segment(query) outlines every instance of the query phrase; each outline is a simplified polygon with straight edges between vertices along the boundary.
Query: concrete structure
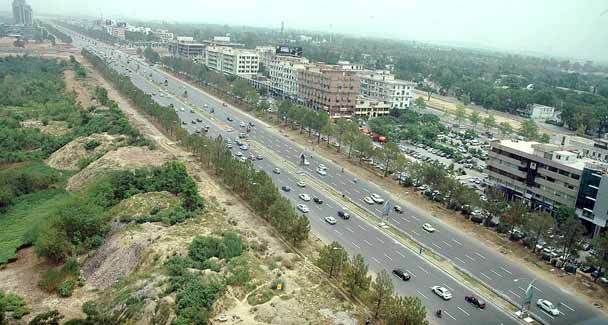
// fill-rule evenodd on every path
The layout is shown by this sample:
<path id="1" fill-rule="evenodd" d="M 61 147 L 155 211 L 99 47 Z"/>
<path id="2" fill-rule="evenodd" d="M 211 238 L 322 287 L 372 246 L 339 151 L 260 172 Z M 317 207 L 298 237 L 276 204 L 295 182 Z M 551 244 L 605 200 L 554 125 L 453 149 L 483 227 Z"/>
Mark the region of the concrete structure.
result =
<path id="1" fill-rule="evenodd" d="M 608 162 L 608 140 L 604 139 L 590 139 L 578 136 L 558 134 L 552 138 L 552 143 L 558 145 L 562 146 L 571 150 L 575 150 L 579 155 L 579 157 L 584 157 L 604 162 Z"/>
<path id="2" fill-rule="evenodd" d="M 309 62 L 306 58 L 302 58 L 285 56 L 275 56 L 267 67 L 271 82 L 271 90 L 275 95 L 295 99 L 298 94 L 298 77 L 299 71 L 303 70 Z"/>
<path id="3" fill-rule="evenodd" d="M 360 73 L 361 83 L 361 95 L 378 100 L 390 103 L 391 108 L 400 109 L 410 108 L 411 104 L 415 83 L 397 79 L 396 80 L 393 74 L 386 70 L 379 70 L 375 71 L 363 71 Z"/>
<path id="4" fill-rule="evenodd" d="M 342 65 L 310 64 L 298 72 L 298 96 L 302 104 L 313 109 L 328 111 L 330 118 L 351 118 L 354 114 L 358 96 L 360 89 L 360 81 L 355 70 L 349 69 L 349 66 L 344 69 Z"/>
<path id="5" fill-rule="evenodd" d="M 174 38 L 174 34 L 168 31 L 169 30 L 158 29 L 154 31 L 152 31 L 152 34 L 159 38 L 161 42 L 166 43 L 172 42 Z"/>
<path id="6" fill-rule="evenodd" d="M 257 75 L 259 68 L 259 56 L 255 51 L 251 50 L 217 46 L 209 46 L 206 48 L 205 61 L 207 67 L 218 72 L 230 75 L 249 76 Z"/>
<path id="7" fill-rule="evenodd" d="M 268 68 L 272 60 L 274 59 L 275 55 L 275 47 L 271 46 L 257 46 L 255 49 L 256 53 L 257 52 L 260 59 L 260 63 L 265 67 Z"/>
<path id="8" fill-rule="evenodd" d="M 601 228 L 606 226 L 608 206 L 608 168 L 596 161 L 577 157 L 577 152 L 567 151 L 563 147 L 551 144 L 506 140 L 492 142 L 487 167 L 489 179 L 510 198 L 524 199 L 534 209 L 552 211 L 560 205 L 575 208 L 577 213 L 587 228 L 597 234 Z"/>
<path id="9" fill-rule="evenodd" d="M 14 0 L 12 4 L 13 16 L 14 21 L 16 25 L 31 26 L 33 25 L 33 12 L 31 6 L 27 4 L 25 0 Z"/>
<path id="10" fill-rule="evenodd" d="M 125 36 L 126 28 L 124 27 L 112 26 L 108 26 L 107 29 L 106 29 L 109 34 L 115 37 L 120 39 L 125 40 Z"/>
<path id="11" fill-rule="evenodd" d="M 356 103 L 354 115 L 359 118 L 363 118 L 367 119 L 380 116 L 387 115 L 390 113 L 391 108 L 391 104 L 385 101 L 369 98 L 363 96 L 359 96 Z"/>
<path id="12" fill-rule="evenodd" d="M 178 37 L 175 41 L 169 43 L 169 51 L 172 55 L 177 56 L 188 57 L 192 58 L 205 56 L 205 44 L 195 42 L 193 37 Z"/>
<path id="13" fill-rule="evenodd" d="M 533 104 L 526 108 L 522 110 L 518 110 L 519 115 L 530 118 L 536 120 L 542 120 L 540 121 L 550 120 L 555 118 L 555 108 L 548 106 L 536 104 Z"/>
<path id="14" fill-rule="evenodd" d="M 239 48 L 243 48 L 245 44 L 232 42 L 230 37 L 226 36 L 214 36 L 213 39 L 209 40 L 204 40 L 203 43 L 207 46 L 219 46 L 224 47 Z"/>

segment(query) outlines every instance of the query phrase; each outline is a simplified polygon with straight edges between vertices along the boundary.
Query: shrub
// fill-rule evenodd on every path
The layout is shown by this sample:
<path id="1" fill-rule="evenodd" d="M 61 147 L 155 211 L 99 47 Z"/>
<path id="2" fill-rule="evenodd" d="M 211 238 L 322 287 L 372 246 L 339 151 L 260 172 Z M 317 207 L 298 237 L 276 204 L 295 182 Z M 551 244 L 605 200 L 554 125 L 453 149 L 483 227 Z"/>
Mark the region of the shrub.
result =
<path id="1" fill-rule="evenodd" d="M 36 315 L 28 324 L 29 325 L 57 325 L 61 322 L 60 321 L 65 317 L 56 310 L 52 310 L 47 312 Z"/>
<path id="2" fill-rule="evenodd" d="M 250 270 L 250 266 L 246 256 L 240 256 L 232 259 L 228 264 L 228 270 L 230 273 L 225 282 L 229 285 L 237 286 L 241 286 L 247 283 L 251 280 Z"/>
<path id="3" fill-rule="evenodd" d="M 63 297 L 67 297 L 71 296 L 74 288 L 76 284 L 76 281 L 72 280 L 66 280 L 57 288 L 59 295 Z"/>
<path id="4" fill-rule="evenodd" d="M 87 151 L 92 150 L 99 146 L 101 143 L 96 140 L 91 140 L 84 144 L 84 147 Z"/>

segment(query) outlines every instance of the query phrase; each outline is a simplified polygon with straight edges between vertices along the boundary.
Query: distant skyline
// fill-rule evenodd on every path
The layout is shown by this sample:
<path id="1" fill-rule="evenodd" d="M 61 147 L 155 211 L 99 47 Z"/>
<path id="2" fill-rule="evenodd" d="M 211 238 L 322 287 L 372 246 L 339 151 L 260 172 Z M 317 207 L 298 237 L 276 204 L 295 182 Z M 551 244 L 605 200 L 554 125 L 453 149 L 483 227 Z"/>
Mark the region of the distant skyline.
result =
<path id="1" fill-rule="evenodd" d="M 303 2 L 271 0 L 240 1 L 236 0 L 211 1 L 203 0 L 180 0 L 166 1 L 134 0 L 125 1 L 109 0 L 91 2 L 79 0 L 28 0 L 36 15 L 47 13 L 51 14 L 99 16 L 143 20 L 160 20 L 172 22 L 206 23 L 278 28 L 283 20 L 287 29 L 298 29 L 342 33 L 350 35 L 371 36 L 482 48 L 574 59 L 608 63 L 608 0 L 512 0 L 508 1 L 484 0 L 370 0 L 310 0 Z M 5 0 L 0 10 L 10 11 L 11 0 Z"/>

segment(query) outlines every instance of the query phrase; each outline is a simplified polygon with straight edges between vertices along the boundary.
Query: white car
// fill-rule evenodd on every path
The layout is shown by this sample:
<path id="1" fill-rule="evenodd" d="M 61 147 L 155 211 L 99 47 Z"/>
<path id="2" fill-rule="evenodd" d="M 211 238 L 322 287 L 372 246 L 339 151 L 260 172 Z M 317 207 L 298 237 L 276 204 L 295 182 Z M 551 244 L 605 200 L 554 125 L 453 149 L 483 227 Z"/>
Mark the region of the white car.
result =
<path id="1" fill-rule="evenodd" d="M 273 171 L 273 173 L 278 174 L 280 174 L 281 173 L 279 168 L 274 168 Z"/>
<path id="2" fill-rule="evenodd" d="M 422 228 L 426 231 L 430 233 L 431 233 L 435 232 L 435 228 L 431 225 L 428 223 L 426 223 L 422 225 Z"/>
<path id="3" fill-rule="evenodd" d="M 308 213 L 310 211 L 308 207 L 304 204 L 298 204 L 297 207 L 298 210 L 304 213 Z"/>
<path id="4" fill-rule="evenodd" d="M 303 193 L 299 195 L 299 198 L 302 200 L 307 202 L 311 200 L 311 197 L 307 194 Z"/>
<path id="5" fill-rule="evenodd" d="M 244 144 L 240 146 L 240 149 L 244 151 L 245 151 L 249 149 L 248 145 Z"/>
<path id="6" fill-rule="evenodd" d="M 311 164 L 310 163 L 309 161 L 305 159 L 303 163 L 306 167 L 307 166 Z"/>
<path id="7" fill-rule="evenodd" d="M 336 223 L 336 219 L 334 217 L 330 216 L 324 218 L 326 222 L 332 225 L 335 225 Z"/>
<path id="8" fill-rule="evenodd" d="M 558 316 L 560 312 L 559 311 L 550 301 L 543 299 L 538 299 L 536 305 L 541 309 L 553 316 Z"/>
<path id="9" fill-rule="evenodd" d="M 240 127 L 244 127 L 247 125 L 243 122 L 240 122 Z"/>
<path id="10" fill-rule="evenodd" d="M 449 300 L 452 298 L 452 294 L 451 293 L 447 288 L 439 286 L 434 286 L 431 288 L 433 292 L 445 300 Z"/>
<path id="11" fill-rule="evenodd" d="M 326 174 L 328 173 L 324 170 L 319 168 L 318 167 L 316 171 L 319 175 L 324 176 L 328 175 Z"/>
<path id="12" fill-rule="evenodd" d="M 327 170 L 327 167 L 323 164 L 319 164 L 318 167 L 318 169 L 323 170 Z"/>
<path id="13" fill-rule="evenodd" d="M 301 180 L 297 182 L 297 184 L 298 186 L 303 188 L 306 187 L 306 183 L 303 181 Z"/>
<path id="14" fill-rule="evenodd" d="M 377 194 L 373 193 L 372 195 L 371 193 L 371 197 L 373 201 L 379 204 L 385 203 L 384 202 L 384 200 Z"/>
<path id="15" fill-rule="evenodd" d="M 375 203 L 373 199 L 371 197 L 367 196 L 363 198 L 363 201 L 371 205 Z"/>
<path id="16" fill-rule="evenodd" d="M 240 151 L 235 154 L 238 158 L 239 157 L 243 156 L 242 151 L 241 153 Z"/>

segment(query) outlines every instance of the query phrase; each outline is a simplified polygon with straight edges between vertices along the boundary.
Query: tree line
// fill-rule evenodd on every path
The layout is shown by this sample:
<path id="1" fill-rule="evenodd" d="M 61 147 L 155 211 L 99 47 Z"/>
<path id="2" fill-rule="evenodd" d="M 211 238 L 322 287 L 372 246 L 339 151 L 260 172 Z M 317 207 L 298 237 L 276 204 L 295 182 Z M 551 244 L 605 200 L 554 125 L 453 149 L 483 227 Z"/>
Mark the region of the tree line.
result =
<path id="1" fill-rule="evenodd" d="M 49 24 L 45 23 L 41 21 L 38 21 L 38 24 L 48 31 L 50 33 L 60 40 L 64 43 L 69 44 L 71 44 L 73 40 L 70 36 L 59 30 L 53 26 Z"/>

